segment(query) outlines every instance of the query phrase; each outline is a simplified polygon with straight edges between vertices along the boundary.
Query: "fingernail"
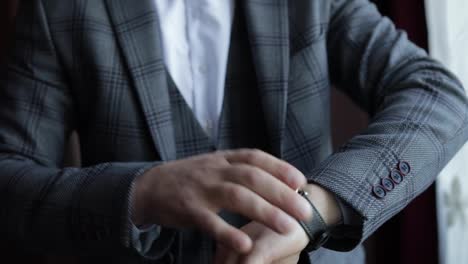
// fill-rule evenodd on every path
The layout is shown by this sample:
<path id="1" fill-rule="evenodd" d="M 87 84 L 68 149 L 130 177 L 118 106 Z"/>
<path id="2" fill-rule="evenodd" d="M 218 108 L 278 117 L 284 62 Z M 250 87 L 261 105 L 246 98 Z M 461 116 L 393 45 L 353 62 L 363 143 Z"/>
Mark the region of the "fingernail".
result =
<path id="1" fill-rule="evenodd" d="M 245 237 L 247 238 L 242 239 L 237 242 L 237 246 L 238 252 L 243 254 L 249 252 L 252 246 L 252 242 L 250 238 L 249 237 Z"/>
<path id="2" fill-rule="evenodd" d="M 297 210 L 300 215 L 301 216 L 299 216 L 301 220 L 306 220 L 310 218 L 312 214 L 312 209 L 310 204 L 302 197 L 300 197 Z"/>
<path id="3" fill-rule="evenodd" d="M 295 188 L 298 188 L 304 185 L 306 182 L 305 176 L 303 174 L 296 170 L 291 169 L 288 175 L 289 180 L 290 178 L 290 182 L 293 186 L 291 187 Z"/>
<path id="4" fill-rule="evenodd" d="M 293 218 L 286 214 L 284 214 L 281 219 L 280 222 L 281 226 L 280 228 L 283 234 L 284 233 L 288 233 L 289 231 L 293 229 L 294 225 L 296 220 Z"/>

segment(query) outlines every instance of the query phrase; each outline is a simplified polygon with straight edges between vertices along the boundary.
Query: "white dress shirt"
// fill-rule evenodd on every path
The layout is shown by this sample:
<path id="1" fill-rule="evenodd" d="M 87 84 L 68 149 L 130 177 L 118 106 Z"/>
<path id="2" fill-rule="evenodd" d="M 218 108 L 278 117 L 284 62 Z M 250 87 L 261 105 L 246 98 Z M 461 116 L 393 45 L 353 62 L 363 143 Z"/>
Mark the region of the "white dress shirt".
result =
<path id="1" fill-rule="evenodd" d="M 219 119 L 223 102 L 226 71 L 227 67 L 232 24 L 234 15 L 234 0 L 155 0 L 155 5 L 157 12 L 161 33 L 165 64 L 172 78 L 186 102 L 191 109 L 200 124 L 211 138 L 216 139 Z M 154 225 L 139 228 L 132 225 L 132 243 L 134 248 L 143 255 L 149 251 L 152 245 L 160 236 L 161 227 Z"/>
<path id="2" fill-rule="evenodd" d="M 189 107 L 191 108 L 200 125 L 204 128 L 208 135 L 215 139 L 217 135 L 218 122 L 223 103 L 225 80 L 230 42 L 231 31 L 234 14 L 234 0 L 155 0 L 159 21 L 163 47 L 165 64 L 171 76 Z"/>

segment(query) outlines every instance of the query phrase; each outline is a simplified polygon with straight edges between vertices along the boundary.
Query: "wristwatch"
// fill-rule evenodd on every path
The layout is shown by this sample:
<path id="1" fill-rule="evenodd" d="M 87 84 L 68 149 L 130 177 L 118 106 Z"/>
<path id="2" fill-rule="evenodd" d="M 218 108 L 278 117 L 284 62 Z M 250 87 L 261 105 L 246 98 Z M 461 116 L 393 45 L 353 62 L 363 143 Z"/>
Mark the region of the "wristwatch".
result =
<path id="1" fill-rule="evenodd" d="M 330 234 L 330 230 L 320 214 L 316 208 L 310 200 L 306 191 L 299 189 L 295 191 L 307 200 L 307 201 L 311 206 L 313 211 L 313 215 L 312 219 L 306 222 L 302 221 L 298 221 L 305 231 L 309 239 L 309 243 L 304 250 L 310 252 L 319 248 L 329 240 Z"/>

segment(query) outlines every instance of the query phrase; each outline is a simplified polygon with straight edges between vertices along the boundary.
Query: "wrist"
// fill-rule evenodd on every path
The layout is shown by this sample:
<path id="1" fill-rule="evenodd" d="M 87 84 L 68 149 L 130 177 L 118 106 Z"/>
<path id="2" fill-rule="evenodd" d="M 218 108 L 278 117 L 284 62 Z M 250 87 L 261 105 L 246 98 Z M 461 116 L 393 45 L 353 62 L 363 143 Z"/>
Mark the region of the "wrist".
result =
<path id="1" fill-rule="evenodd" d="M 305 221 L 299 221 L 299 223 L 302 227 L 305 233 L 309 238 L 309 242 L 304 250 L 309 252 L 315 250 L 319 248 L 326 243 L 330 236 L 330 230 L 329 226 L 324 220 L 321 214 L 317 209 L 313 202 L 310 200 L 308 192 L 304 189 L 300 189 L 296 192 L 305 199 L 309 204 L 312 210 L 313 214 L 309 220 Z"/>
<path id="2" fill-rule="evenodd" d="M 313 203 L 315 207 L 320 214 L 327 226 L 334 226 L 338 224 L 342 221 L 342 216 L 340 208 L 338 203 L 334 194 L 325 189 L 318 185 L 314 184 L 309 184 L 304 186 L 303 190 L 307 192 L 309 200 Z"/>

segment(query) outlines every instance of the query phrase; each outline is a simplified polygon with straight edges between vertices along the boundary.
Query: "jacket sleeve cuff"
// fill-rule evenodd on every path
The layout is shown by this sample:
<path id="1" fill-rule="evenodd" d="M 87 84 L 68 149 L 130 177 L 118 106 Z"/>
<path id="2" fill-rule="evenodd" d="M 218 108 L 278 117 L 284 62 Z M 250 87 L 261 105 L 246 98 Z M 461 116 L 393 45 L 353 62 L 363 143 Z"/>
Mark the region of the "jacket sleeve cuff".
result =
<path id="1" fill-rule="evenodd" d="M 131 220 L 133 209 L 131 207 L 131 203 L 134 192 L 134 183 L 132 183 L 129 193 L 128 206 L 127 224 L 127 229 L 129 229 L 129 239 L 128 247 L 129 247 L 138 253 L 137 254 L 147 259 L 156 260 L 166 256 L 175 240 L 176 230 L 162 227 L 154 224 L 152 225 L 141 227 L 137 227 Z M 152 163 L 141 169 L 138 175 L 136 175 L 135 179 L 153 167 L 158 165 L 158 163 Z"/>
<path id="2" fill-rule="evenodd" d="M 344 202 L 344 201 L 337 197 L 336 199 L 340 208 L 342 216 L 342 223 L 334 228 L 331 234 L 330 238 L 324 246 L 325 248 L 337 251 L 349 251 L 353 249 L 358 246 L 361 241 L 361 235 L 363 223 L 363 218 L 352 208 Z"/>
<path id="3" fill-rule="evenodd" d="M 357 247 L 362 241 L 363 237 L 363 232 L 364 218 L 341 198 L 337 196 L 336 197 L 342 216 L 342 220 L 340 224 L 334 227 L 330 235 L 329 239 L 323 246 L 323 247 L 331 250 L 344 252 L 346 251 L 350 251 Z M 317 184 L 321 184 L 312 180 L 309 180 L 309 183 Z"/>
<path id="4" fill-rule="evenodd" d="M 131 234 L 131 247 L 141 256 L 148 259 L 154 260 L 159 259 L 165 256 L 169 251 L 175 239 L 176 231 L 168 228 L 164 228 L 160 226 L 154 225 L 144 229 L 140 229 L 133 224 Z"/>
<path id="5" fill-rule="evenodd" d="M 354 226 L 359 226 L 362 222 L 361 218 L 357 212 L 355 211 L 341 199 L 337 197 L 336 196 L 336 200 L 340 209 L 342 217 L 342 223 L 343 225 Z"/>
<path id="6" fill-rule="evenodd" d="M 152 225 L 147 227 L 139 228 L 133 224 L 131 228 L 132 228 L 131 233 L 131 246 L 141 255 L 146 255 L 155 241 L 157 240 L 160 235 L 161 231 L 161 227 L 156 225 Z"/>

